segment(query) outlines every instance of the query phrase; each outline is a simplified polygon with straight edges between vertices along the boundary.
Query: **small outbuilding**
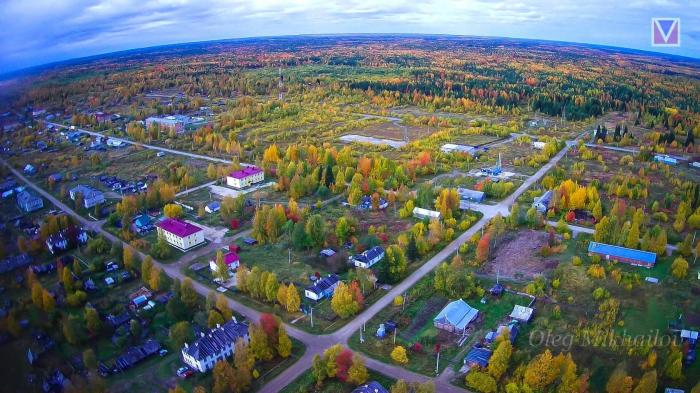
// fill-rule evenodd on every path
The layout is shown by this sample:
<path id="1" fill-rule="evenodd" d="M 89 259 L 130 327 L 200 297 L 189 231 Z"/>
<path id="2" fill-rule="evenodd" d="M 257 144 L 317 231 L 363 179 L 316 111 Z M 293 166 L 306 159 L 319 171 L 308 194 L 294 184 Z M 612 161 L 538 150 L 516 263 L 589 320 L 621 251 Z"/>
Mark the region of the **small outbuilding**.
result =
<path id="1" fill-rule="evenodd" d="M 532 308 L 519 305 L 515 305 L 513 310 L 510 315 L 510 317 L 518 321 L 525 323 L 529 322 L 534 312 Z"/>

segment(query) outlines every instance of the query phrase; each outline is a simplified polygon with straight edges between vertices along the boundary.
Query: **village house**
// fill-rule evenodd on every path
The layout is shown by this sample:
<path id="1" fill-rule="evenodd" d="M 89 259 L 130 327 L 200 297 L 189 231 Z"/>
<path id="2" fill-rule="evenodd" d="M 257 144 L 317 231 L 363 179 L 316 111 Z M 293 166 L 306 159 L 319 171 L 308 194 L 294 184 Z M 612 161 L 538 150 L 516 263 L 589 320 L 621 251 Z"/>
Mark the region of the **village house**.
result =
<path id="1" fill-rule="evenodd" d="M 78 245 L 82 245 L 86 244 L 88 240 L 88 236 L 86 231 L 80 228 L 73 227 L 69 227 L 58 233 L 52 235 L 47 238 L 45 243 L 50 253 L 53 254 L 60 252 L 66 251 Z"/>
<path id="2" fill-rule="evenodd" d="M 380 246 L 376 246 L 359 254 L 354 255 L 349 257 L 349 261 L 357 267 L 364 268 L 369 268 L 371 267 L 383 259 L 385 255 L 384 249 Z"/>
<path id="3" fill-rule="evenodd" d="M 366 383 L 359 386 L 352 391 L 352 393 L 389 393 L 389 391 L 385 388 L 377 381 L 370 381 Z"/>
<path id="4" fill-rule="evenodd" d="M 146 233 L 151 231 L 156 228 L 152 223 L 151 217 L 146 214 L 142 214 L 132 219 L 132 230 L 136 233 L 141 234 Z"/>
<path id="5" fill-rule="evenodd" d="M 331 274 L 326 277 L 318 280 L 312 285 L 305 289 L 305 297 L 313 300 L 317 301 L 324 298 L 332 296 L 336 287 L 337 287 L 340 281 L 339 277 L 335 274 Z"/>
<path id="6" fill-rule="evenodd" d="M 35 195 L 29 191 L 25 190 L 17 194 L 16 200 L 18 207 L 22 210 L 26 212 L 30 212 L 38 210 L 43 208 L 43 201 L 41 197 Z"/>
<path id="7" fill-rule="evenodd" d="M 182 251 L 186 251 L 204 243 L 204 231 L 199 227 L 195 225 L 176 218 L 166 218 L 156 224 L 158 235 L 159 237 L 163 237 L 167 243 Z"/>
<path id="8" fill-rule="evenodd" d="M 240 259 L 238 255 L 234 252 L 229 252 L 223 255 L 223 261 L 226 266 L 230 276 L 240 265 Z M 217 265 L 216 259 L 214 259 L 209 261 L 210 270 L 211 270 L 213 274 L 220 274 L 219 269 Z"/>
<path id="9" fill-rule="evenodd" d="M 428 220 L 437 219 L 439 220 L 441 216 L 441 212 L 421 208 L 419 207 L 415 207 L 412 212 L 413 216 L 421 220 L 430 219 Z"/>
<path id="10" fill-rule="evenodd" d="M 185 343 L 181 351 L 184 362 L 193 369 L 201 372 L 205 372 L 214 367 L 217 361 L 223 360 L 234 355 L 235 344 L 238 339 L 249 340 L 248 331 L 248 326 L 243 323 L 239 323 L 233 316 L 232 320 L 227 322 L 222 325 L 217 324 L 216 328 L 211 329 L 208 333 L 202 332 L 195 342 L 191 344 Z"/>
<path id="11" fill-rule="evenodd" d="M 478 310 L 470 306 L 461 299 L 450 302 L 446 305 L 434 319 L 434 325 L 436 328 L 457 334 L 464 335 L 470 323 L 476 319 L 479 313 Z"/>
<path id="12" fill-rule="evenodd" d="M 590 255 L 598 255 L 604 260 L 611 260 L 636 266 L 651 268 L 655 265 L 656 259 L 656 254 L 652 252 L 644 251 L 613 245 L 595 242 L 589 242 L 588 253 Z"/>
<path id="13" fill-rule="evenodd" d="M 83 204 L 86 209 L 88 209 L 105 202 L 105 198 L 102 192 L 91 187 L 86 185 L 79 185 L 68 190 L 71 200 L 75 201 L 78 195 L 81 194 L 83 199 Z"/>
<path id="14" fill-rule="evenodd" d="M 539 197 L 535 197 L 533 201 L 532 207 L 534 207 L 538 212 L 543 214 L 547 212 L 553 196 L 553 192 L 551 190 L 547 190 L 543 195 Z"/>
<path id="15" fill-rule="evenodd" d="M 248 167 L 235 171 L 231 173 L 227 176 L 227 185 L 234 188 L 238 189 L 242 189 L 261 182 L 264 181 L 264 171 L 256 166 L 248 166 Z"/>

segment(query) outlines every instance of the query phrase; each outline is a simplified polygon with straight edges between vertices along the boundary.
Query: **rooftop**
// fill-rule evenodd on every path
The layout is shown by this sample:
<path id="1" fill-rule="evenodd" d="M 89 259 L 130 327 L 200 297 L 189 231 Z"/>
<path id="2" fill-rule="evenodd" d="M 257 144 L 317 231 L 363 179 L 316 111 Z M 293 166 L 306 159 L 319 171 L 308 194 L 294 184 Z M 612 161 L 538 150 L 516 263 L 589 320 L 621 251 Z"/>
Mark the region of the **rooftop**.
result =
<path id="1" fill-rule="evenodd" d="M 470 306 L 460 298 L 447 304 L 434 319 L 434 321 L 438 321 L 452 325 L 459 329 L 463 329 L 478 316 L 478 310 Z"/>
<path id="2" fill-rule="evenodd" d="M 229 176 L 237 179 L 241 179 L 258 174 L 259 173 L 263 172 L 262 169 L 261 169 L 256 166 L 249 166 L 247 167 L 230 173 Z"/>
<path id="3" fill-rule="evenodd" d="M 644 251 L 596 242 L 589 242 L 588 252 L 622 258 L 644 262 L 648 264 L 655 264 L 656 260 L 656 254 L 652 252 Z"/>
<path id="4" fill-rule="evenodd" d="M 200 227 L 176 218 L 166 218 L 156 224 L 159 227 L 165 231 L 172 233 L 180 237 L 185 237 L 203 230 Z"/>
<path id="5" fill-rule="evenodd" d="M 248 335 L 248 326 L 243 323 L 238 323 L 235 318 L 222 325 L 212 329 L 207 333 L 201 333 L 200 337 L 191 345 L 185 344 L 183 352 L 198 360 L 206 359 L 206 358 L 220 353 L 239 339 Z"/>

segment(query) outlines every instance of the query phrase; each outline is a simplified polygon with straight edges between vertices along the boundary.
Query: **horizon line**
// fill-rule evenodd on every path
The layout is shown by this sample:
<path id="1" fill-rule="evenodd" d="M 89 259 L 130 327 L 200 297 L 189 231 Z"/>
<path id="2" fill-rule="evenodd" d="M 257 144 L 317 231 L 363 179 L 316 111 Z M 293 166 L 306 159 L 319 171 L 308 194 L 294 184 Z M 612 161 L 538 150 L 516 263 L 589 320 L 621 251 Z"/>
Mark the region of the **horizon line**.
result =
<path id="1" fill-rule="evenodd" d="M 252 36 L 221 38 L 216 39 L 167 43 L 141 47 L 136 47 L 84 56 L 63 59 L 0 72 L 0 81 L 39 73 L 49 68 L 60 67 L 73 62 L 78 63 L 96 60 L 104 57 L 138 51 L 145 51 L 154 49 L 194 44 L 204 44 L 261 39 L 290 38 L 315 37 L 345 37 L 362 36 L 369 37 L 373 36 L 380 37 L 441 37 L 483 39 L 501 39 L 552 43 L 559 44 L 580 45 L 622 52 L 634 52 L 651 57 L 666 58 L 670 60 L 683 60 L 700 63 L 700 56 L 683 55 L 644 49 L 575 41 L 566 41 L 523 37 L 470 35 L 439 33 L 302 33 L 298 34 Z"/>

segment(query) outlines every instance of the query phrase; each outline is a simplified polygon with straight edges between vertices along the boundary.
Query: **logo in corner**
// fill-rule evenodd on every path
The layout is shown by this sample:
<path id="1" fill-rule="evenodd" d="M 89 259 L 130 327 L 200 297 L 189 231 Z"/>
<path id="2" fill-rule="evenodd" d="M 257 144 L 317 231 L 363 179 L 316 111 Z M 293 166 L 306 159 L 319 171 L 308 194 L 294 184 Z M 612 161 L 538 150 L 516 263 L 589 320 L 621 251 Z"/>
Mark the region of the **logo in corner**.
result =
<path id="1" fill-rule="evenodd" d="M 652 29 L 651 34 L 651 45 L 655 47 L 680 47 L 680 33 L 681 23 L 680 18 L 652 18 L 651 25 Z"/>

